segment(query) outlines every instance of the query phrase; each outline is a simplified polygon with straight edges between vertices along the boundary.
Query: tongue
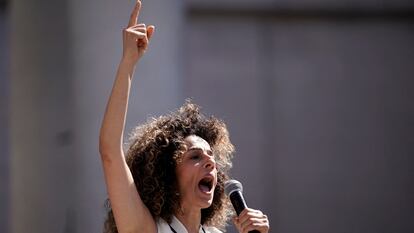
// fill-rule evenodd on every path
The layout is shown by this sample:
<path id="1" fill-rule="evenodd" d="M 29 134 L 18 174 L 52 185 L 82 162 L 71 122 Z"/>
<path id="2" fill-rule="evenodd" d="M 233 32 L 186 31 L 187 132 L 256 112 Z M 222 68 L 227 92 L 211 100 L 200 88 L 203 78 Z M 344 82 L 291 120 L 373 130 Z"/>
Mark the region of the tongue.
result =
<path id="1" fill-rule="evenodd" d="M 202 192 L 208 192 L 209 191 L 209 187 L 203 184 L 199 184 L 199 187 Z"/>

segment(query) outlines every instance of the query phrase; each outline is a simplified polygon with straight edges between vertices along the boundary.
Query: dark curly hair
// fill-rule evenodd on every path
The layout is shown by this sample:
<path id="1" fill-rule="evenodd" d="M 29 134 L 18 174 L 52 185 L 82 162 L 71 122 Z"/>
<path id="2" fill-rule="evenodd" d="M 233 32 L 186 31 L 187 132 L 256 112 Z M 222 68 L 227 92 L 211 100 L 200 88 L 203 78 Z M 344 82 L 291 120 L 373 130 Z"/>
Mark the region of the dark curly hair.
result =
<path id="1" fill-rule="evenodd" d="M 126 155 L 126 160 L 133 176 L 136 187 L 142 200 L 151 213 L 154 219 L 162 218 L 170 223 L 173 215 L 180 209 L 180 198 L 178 194 L 178 183 L 175 170 L 176 166 L 185 150 L 184 139 L 190 135 L 197 135 L 208 142 L 213 151 L 217 166 L 217 185 L 215 189 L 212 206 L 201 210 L 201 224 L 211 225 L 220 229 L 224 228 L 231 212 L 230 204 L 224 194 L 224 183 L 228 178 L 228 170 L 232 167 L 231 158 L 235 148 L 230 141 L 226 125 L 220 120 L 214 117 L 206 117 L 200 113 L 198 106 L 188 100 L 181 108 L 171 114 L 152 119 L 134 129 L 130 137 L 129 148 Z M 118 233 L 110 205 L 108 205 L 108 216 L 104 226 L 104 233 Z"/>

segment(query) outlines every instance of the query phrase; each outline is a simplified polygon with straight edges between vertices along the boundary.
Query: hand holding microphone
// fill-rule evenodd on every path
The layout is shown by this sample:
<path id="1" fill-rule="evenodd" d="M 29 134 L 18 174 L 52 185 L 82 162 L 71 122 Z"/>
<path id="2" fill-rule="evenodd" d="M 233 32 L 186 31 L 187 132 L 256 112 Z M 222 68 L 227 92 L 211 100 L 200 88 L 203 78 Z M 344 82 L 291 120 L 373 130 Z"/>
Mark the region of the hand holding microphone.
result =
<path id="1" fill-rule="evenodd" d="M 261 211 L 252 209 L 247 207 L 246 203 L 242 194 L 243 189 L 241 183 L 236 180 L 229 180 L 225 183 L 225 187 L 224 187 L 226 195 L 229 196 L 231 202 L 238 216 L 233 218 L 233 222 L 240 233 L 267 233 L 269 229 L 269 222 L 267 216 L 262 213 Z"/>

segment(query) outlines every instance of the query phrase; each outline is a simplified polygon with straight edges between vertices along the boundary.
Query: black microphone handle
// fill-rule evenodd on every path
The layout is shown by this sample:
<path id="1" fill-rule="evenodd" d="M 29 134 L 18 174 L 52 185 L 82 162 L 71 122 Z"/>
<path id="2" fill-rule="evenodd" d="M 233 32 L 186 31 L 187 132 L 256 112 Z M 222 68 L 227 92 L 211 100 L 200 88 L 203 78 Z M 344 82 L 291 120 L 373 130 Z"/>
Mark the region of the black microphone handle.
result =
<path id="1" fill-rule="evenodd" d="M 234 191 L 234 192 L 230 194 L 230 199 L 233 206 L 236 212 L 237 216 L 246 208 L 247 208 L 247 206 L 242 194 L 240 191 Z M 259 231 L 255 230 L 251 231 L 248 232 L 250 233 L 260 233 Z"/>

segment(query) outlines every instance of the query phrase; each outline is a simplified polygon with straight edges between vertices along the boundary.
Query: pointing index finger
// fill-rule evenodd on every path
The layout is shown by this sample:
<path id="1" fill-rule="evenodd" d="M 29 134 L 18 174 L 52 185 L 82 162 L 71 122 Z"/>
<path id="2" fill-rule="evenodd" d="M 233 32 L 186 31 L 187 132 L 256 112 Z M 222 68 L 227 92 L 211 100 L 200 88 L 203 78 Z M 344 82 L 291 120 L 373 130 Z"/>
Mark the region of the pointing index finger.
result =
<path id="1" fill-rule="evenodd" d="M 137 21 L 141 7 L 141 1 L 139 0 L 137 0 L 136 4 L 131 14 L 130 19 L 128 24 L 128 28 L 129 27 L 133 26 L 137 24 Z"/>

